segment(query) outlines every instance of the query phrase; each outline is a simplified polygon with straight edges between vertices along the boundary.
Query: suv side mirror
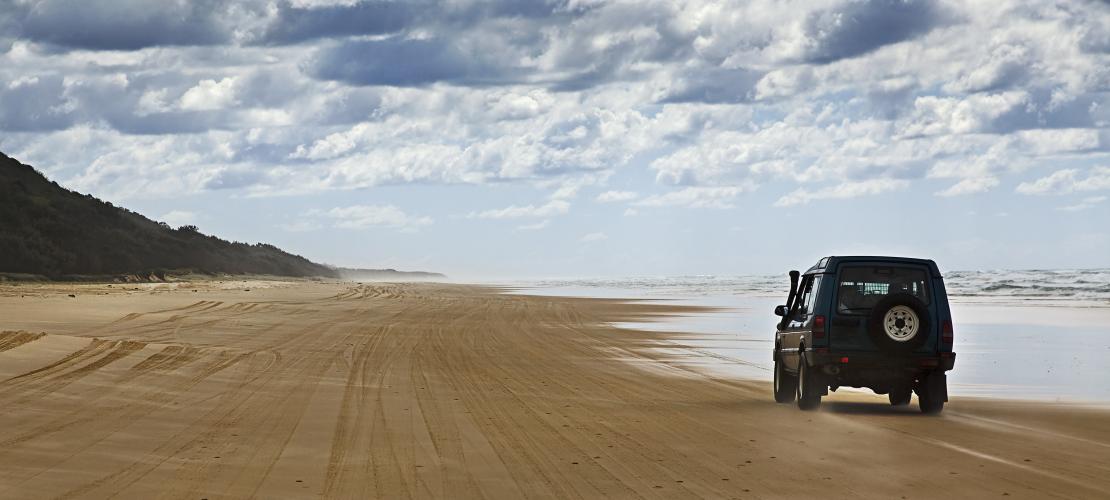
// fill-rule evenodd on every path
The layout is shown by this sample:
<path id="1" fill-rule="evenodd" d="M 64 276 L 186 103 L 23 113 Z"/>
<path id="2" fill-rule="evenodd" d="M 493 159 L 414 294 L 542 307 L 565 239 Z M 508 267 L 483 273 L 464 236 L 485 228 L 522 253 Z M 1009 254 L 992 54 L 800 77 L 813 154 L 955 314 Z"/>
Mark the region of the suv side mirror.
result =
<path id="1" fill-rule="evenodd" d="M 786 307 L 785 305 L 777 305 L 773 313 L 777 316 L 784 316 L 787 314 Z"/>

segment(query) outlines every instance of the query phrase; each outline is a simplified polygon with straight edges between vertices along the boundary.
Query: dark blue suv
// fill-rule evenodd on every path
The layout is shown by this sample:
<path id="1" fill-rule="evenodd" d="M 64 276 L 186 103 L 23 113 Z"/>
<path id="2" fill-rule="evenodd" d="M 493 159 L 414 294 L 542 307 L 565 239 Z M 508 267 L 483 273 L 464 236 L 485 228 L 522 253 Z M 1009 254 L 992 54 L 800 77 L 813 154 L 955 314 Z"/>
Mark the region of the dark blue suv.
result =
<path id="1" fill-rule="evenodd" d="M 887 394 L 892 405 L 908 405 L 913 392 L 917 393 L 921 412 L 939 413 L 947 400 L 946 372 L 954 366 L 952 319 L 942 276 L 933 260 L 893 257 L 863 256 L 832 256 L 824 258 L 804 273 L 790 272 L 791 286 L 786 305 L 776 307 L 775 314 L 782 317 L 776 330 L 774 350 L 774 395 L 777 402 L 788 403 L 796 400 L 802 410 L 816 409 L 823 395 L 842 386 L 871 388 L 876 394 Z"/>

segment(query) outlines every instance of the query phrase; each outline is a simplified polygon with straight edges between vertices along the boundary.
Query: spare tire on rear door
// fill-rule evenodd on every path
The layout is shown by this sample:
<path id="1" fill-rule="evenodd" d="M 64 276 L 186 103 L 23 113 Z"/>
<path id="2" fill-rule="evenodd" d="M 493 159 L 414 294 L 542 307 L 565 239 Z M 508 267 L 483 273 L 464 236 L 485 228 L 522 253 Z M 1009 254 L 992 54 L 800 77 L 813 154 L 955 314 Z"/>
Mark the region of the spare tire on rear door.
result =
<path id="1" fill-rule="evenodd" d="M 872 309 L 867 328 L 872 341 L 882 350 L 892 353 L 908 353 L 923 345 L 929 335 L 930 321 L 928 310 L 924 302 L 912 295 L 904 293 L 889 294 L 879 301 Z"/>

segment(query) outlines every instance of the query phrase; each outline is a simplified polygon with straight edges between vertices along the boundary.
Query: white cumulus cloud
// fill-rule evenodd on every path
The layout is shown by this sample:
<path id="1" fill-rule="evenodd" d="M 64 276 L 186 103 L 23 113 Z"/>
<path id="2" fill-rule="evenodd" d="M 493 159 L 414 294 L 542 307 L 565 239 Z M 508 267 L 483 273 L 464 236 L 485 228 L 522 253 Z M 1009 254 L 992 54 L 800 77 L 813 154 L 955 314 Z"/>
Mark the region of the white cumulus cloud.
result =
<path id="1" fill-rule="evenodd" d="M 673 207 L 710 208 L 733 208 L 732 202 L 737 196 L 752 189 L 750 186 L 734 186 L 700 187 L 695 186 L 648 197 L 634 203 L 634 205 L 644 207 Z"/>
<path id="2" fill-rule="evenodd" d="M 597 196 L 596 201 L 600 203 L 606 203 L 630 201 L 637 198 L 638 196 L 637 192 L 627 191 L 620 191 L 612 190 L 601 193 Z"/>
<path id="3" fill-rule="evenodd" d="M 973 194 L 985 192 L 995 187 L 999 184 L 999 180 L 995 177 L 991 176 L 979 177 L 966 178 L 947 188 L 936 193 L 938 196 L 949 197 Z"/>
<path id="4" fill-rule="evenodd" d="M 775 202 L 775 206 L 785 207 L 808 204 L 812 201 L 830 199 L 847 199 L 879 194 L 906 188 L 909 184 L 907 180 L 895 179 L 875 179 L 866 181 L 852 182 L 846 182 L 812 191 L 805 188 L 800 188 L 780 198 Z"/>
<path id="5" fill-rule="evenodd" d="M 409 231 L 414 231 L 422 226 L 431 225 L 433 221 L 432 217 L 410 215 L 393 205 L 354 205 L 346 207 L 336 207 L 326 211 L 310 211 L 309 214 L 319 217 L 331 219 L 335 227 L 353 229 L 360 229 L 374 227 L 381 227 L 394 228 Z"/>
<path id="6" fill-rule="evenodd" d="M 1018 185 L 1016 192 L 1029 195 L 1064 194 L 1076 192 L 1105 190 L 1110 189 L 1110 167 L 1093 167 L 1085 174 L 1079 169 L 1061 169 L 1049 175 L 1030 182 L 1024 182 Z"/>
<path id="7" fill-rule="evenodd" d="M 173 210 L 163 215 L 162 215 L 160 219 L 170 225 L 176 227 L 184 225 L 194 224 L 197 219 L 197 214 L 194 212 L 182 210 Z"/>
<path id="8" fill-rule="evenodd" d="M 493 209 L 477 212 L 472 212 L 466 216 L 469 218 L 490 219 L 522 218 L 523 217 L 545 217 L 564 214 L 568 212 L 570 207 L 570 203 L 560 199 L 555 199 L 541 205 L 537 205 L 531 204 L 523 206 L 514 205 L 499 209 Z"/>
<path id="9" fill-rule="evenodd" d="M 193 111 L 216 110 L 229 107 L 236 102 L 237 78 L 233 77 L 228 77 L 218 81 L 210 79 L 201 81 L 195 86 L 186 91 L 180 98 L 181 109 Z"/>
<path id="10" fill-rule="evenodd" d="M 1106 196 L 1095 196 L 1084 198 L 1075 204 L 1059 207 L 1059 210 L 1066 211 L 1080 211 L 1093 208 L 1106 201 L 1109 198 Z"/>

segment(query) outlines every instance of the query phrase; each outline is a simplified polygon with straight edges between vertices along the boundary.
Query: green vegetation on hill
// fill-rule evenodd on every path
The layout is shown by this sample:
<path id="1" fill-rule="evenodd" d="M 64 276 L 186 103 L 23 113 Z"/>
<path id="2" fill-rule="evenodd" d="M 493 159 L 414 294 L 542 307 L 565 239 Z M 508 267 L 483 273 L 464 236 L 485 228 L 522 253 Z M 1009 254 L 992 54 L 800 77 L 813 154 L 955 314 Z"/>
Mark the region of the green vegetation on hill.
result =
<path id="1" fill-rule="evenodd" d="M 281 250 L 271 245 L 231 242 L 200 233 L 195 226 L 184 226 L 176 229 L 93 197 L 65 189 L 32 168 L 0 153 L 0 273 L 35 274 L 57 279 L 80 275 L 157 275 L 169 270 L 186 270 L 203 273 L 264 274 L 283 276 L 316 276 L 339 277 L 335 270 Z"/>

